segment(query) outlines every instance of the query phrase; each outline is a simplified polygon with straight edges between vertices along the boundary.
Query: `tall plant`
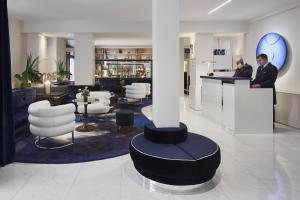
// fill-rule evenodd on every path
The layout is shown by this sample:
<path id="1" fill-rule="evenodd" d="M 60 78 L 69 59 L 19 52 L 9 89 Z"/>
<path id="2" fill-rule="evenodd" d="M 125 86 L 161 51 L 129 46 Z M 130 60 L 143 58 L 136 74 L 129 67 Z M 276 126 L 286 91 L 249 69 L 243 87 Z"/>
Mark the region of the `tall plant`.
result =
<path id="1" fill-rule="evenodd" d="M 21 88 L 24 88 L 31 87 L 32 82 L 33 83 L 43 83 L 42 78 L 43 74 L 38 71 L 38 63 L 39 57 L 32 58 L 34 57 L 31 54 L 27 56 L 26 63 L 25 71 L 22 72 L 22 74 L 16 74 L 15 77 L 17 79 L 21 82 Z"/>
<path id="2" fill-rule="evenodd" d="M 58 84 L 63 84 L 64 79 L 72 74 L 70 72 L 66 70 L 66 67 L 64 61 L 61 60 L 57 60 L 56 63 L 57 70 L 56 72 L 57 80 Z"/>

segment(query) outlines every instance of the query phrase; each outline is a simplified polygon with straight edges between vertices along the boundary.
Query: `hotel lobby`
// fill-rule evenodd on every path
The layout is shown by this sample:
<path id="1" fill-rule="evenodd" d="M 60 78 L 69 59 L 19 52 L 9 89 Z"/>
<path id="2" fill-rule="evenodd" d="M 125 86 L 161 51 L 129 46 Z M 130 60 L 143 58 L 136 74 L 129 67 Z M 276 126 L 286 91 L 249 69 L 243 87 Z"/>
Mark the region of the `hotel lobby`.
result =
<path id="1" fill-rule="evenodd" d="M 178 200 L 182 199 L 227 200 L 298 200 L 300 195 L 300 78 L 300 61 L 297 55 L 300 50 L 298 17 L 300 17 L 300 0 L 251 0 L 85 0 L 0 0 L 0 19 L 1 23 L 0 40 L 1 133 L 0 138 L 0 200 L 82 200 L 127 200 L 141 199 Z"/>

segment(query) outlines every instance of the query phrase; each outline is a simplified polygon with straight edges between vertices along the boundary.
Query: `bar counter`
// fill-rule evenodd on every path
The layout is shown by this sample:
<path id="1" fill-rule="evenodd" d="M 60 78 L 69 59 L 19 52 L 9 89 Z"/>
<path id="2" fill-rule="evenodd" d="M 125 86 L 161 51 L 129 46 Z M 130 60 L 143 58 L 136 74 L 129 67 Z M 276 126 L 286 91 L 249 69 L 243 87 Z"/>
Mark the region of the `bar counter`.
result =
<path id="1" fill-rule="evenodd" d="M 224 83 L 230 83 L 234 84 L 236 82 L 234 81 L 241 80 L 250 80 L 248 81 L 252 80 L 250 78 L 238 77 L 233 77 L 217 76 L 200 76 L 200 78 L 204 79 L 208 79 L 221 80 L 223 84 Z"/>

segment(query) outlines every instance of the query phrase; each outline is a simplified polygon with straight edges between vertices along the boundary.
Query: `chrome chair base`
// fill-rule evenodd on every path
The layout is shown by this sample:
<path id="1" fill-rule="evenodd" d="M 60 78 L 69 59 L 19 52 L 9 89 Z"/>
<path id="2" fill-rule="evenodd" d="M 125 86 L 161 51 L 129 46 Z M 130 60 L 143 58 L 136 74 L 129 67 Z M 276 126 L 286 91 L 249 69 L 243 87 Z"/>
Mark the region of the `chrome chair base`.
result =
<path id="1" fill-rule="evenodd" d="M 39 136 L 38 135 L 35 139 L 35 142 L 34 143 L 37 148 L 47 150 L 52 150 L 64 148 L 72 145 L 75 143 L 74 140 L 74 131 L 72 131 L 72 139 L 70 143 L 64 144 L 59 146 L 49 147 L 38 144 L 42 141 L 49 139 L 49 137 L 42 138 Z"/>

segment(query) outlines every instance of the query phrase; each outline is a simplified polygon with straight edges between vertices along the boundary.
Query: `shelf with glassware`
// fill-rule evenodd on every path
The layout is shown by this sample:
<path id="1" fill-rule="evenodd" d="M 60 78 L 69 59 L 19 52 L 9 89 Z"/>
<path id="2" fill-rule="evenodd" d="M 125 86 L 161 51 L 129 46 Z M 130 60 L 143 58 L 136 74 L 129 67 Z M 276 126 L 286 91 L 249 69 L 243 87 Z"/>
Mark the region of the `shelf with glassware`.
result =
<path id="1" fill-rule="evenodd" d="M 95 47 L 95 59 L 96 69 L 95 73 L 96 79 L 103 78 L 152 78 L 152 48 L 105 48 Z"/>
<path id="2" fill-rule="evenodd" d="M 95 77 L 96 79 L 103 78 L 151 78 L 152 76 L 152 60 L 141 60 L 133 59 L 129 60 L 113 59 L 103 59 L 101 60 L 96 60 L 96 66 Z"/>
<path id="3" fill-rule="evenodd" d="M 107 59 L 113 59 L 132 60 L 151 60 L 152 58 L 152 49 L 150 48 L 104 48 L 96 47 L 95 50 L 95 56 L 96 60 Z"/>

